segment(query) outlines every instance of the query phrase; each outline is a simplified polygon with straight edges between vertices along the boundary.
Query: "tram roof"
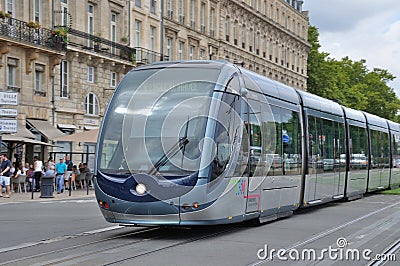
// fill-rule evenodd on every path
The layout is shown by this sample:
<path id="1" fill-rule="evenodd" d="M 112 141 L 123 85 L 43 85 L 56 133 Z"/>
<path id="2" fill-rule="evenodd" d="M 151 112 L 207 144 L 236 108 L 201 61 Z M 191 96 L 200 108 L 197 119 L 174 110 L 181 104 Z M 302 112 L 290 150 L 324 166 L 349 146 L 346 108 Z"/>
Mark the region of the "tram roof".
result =
<path id="1" fill-rule="evenodd" d="M 387 120 L 389 127 L 389 129 L 393 131 L 400 132 L 400 124 L 394 122 L 389 120 Z"/>
<path id="2" fill-rule="evenodd" d="M 264 94 L 274 98 L 289 102 L 296 104 L 299 104 L 299 98 L 297 94 L 295 89 L 291 87 L 256 73 L 243 68 L 239 67 L 242 73 L 246 75 L 256 83 Z"/>
<path id="3" fill-rule="evenodd" d="M 386 121 L 388 121 L 385 119 L 372 114 L 366 112 L 362 112 L 365 114 L 368 124 L 371 125 L 379 127 L 386 129 L 388 129 L 388 125 Z"/>
<path id="4" fill-rule="evenodd" d="M 233 64 L 223 60 L 219 61 L 199 60 L 189 60 L 187 61 L 162 61 L 150 64 L 139 66 L 133 69 L 132 70 L 132 71 L 144 69 L 149 69 L 164 68 L 168 67 L 175 68 L 173 67 L 179 68 L 183 67 L 194 68 L 199 68 L 197 67 L 206 68 L 222 69 L 225 66 L 229 66 L 233 67 L 234 65 Z"/>
<path id="5" fill-rule="evenodd" d="M 341 107 L 342 106 L 335 102 L 310 93 L 298 90 L 298 92 L 302 99 L 304 107 L 336 115 L 341 116 L 343 116 L 343 111 Z"/>
<path id="6" fill-rule="evenodd" d="M 349 119 L 365 123 L 366 121 L 366 119 L 362 111 L 361 111 L 346 107 L 343 106 L 343 109 L 346 115 L 346 118 Z"/>

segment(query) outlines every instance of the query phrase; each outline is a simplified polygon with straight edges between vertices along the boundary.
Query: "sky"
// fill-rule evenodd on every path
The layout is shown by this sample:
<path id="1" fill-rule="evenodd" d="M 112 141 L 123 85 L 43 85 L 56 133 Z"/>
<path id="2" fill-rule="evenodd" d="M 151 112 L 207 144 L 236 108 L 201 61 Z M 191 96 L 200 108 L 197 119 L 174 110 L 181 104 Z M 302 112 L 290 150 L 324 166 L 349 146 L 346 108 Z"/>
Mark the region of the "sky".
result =
<path id="1" fill-rule="evenodd" d="M 353 62 L 362 59 L 366 59 L 366 64 L 371 71 L 374 68 L 385 69 L 398 78 L 388 84 L 390 87 L 394 88 L 400 98 L 400 0 L 394 0 L 304 0 L 303 11 L 309 11 L 310 24 L 317 27 L 319 32 L 320 52 L 325 52 L 329 53 L 331 57 L 339 60 L 347 55 Z"/>

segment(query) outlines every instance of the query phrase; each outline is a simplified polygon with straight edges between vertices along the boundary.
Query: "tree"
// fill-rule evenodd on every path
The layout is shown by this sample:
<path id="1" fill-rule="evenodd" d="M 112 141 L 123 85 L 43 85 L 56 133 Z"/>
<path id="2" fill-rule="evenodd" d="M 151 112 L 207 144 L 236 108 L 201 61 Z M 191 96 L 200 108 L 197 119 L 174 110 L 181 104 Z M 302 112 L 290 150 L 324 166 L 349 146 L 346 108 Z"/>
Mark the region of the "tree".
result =
<path id="1" fill-rule="evenodd" d="M 334 100 L 348 107 L 368 112 L 391 120 L 400 119 L 400 118 L 395 116 L 400 108 L 400 101 L 397 97 L 393 89 L 387 85 L 387 82 L 394 80 L 396 77 L 384 69 L 375 68 L 371 71 L 367 68 L 365 58 L 358 61 L 353 61 L 346 56 L 339 61 L 329 57 L 329 53 L 318 51 L 321 47 L 318 38 L 318 29 L 313 26 L 309 26 L 308 39 L 311 45 L 308 60 L 308 76 L 307 83 L 308 91 L 322 97 Z"/>

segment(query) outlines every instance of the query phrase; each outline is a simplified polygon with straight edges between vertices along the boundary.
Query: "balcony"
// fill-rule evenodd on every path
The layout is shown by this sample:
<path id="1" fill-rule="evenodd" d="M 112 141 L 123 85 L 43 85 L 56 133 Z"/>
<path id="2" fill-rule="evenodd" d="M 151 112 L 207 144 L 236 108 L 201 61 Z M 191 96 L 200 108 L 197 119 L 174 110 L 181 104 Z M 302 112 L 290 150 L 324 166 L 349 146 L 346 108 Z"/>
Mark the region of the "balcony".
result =
<path id="1" fill-rule="evenodd" d="M 152 63 L 157 61 L 161 61 L 161 54 L 144 48 L 138 47 L 134 48 L 111 41 L 88 33 L 76 30 L 71 28 L 68 33 L 69 33 L 69 37 L 68 48 L 74 47 L 84 51 L 90 52 L 97 55 L 110 58 L 115 60 L 119 60 L 127 62 L 131 64 L 145 64 Z"/>
<path id="2" fill-rule="evenodd" d="M 5 18 L 0 18 L 0 37 L 4 37 L 13 41 L 20 43 L 26 43 L 26 44 L 40 47 L 53 50 L 60 52 L 66 52 L 66 39 L 56 35 L 52 30 L 45 28 L 40 27 L 40 25 L 32 22 L 28 23 L 17 19 L 4 17 Z"/>
<path id="3" fill-rule="evenodd" d="M 150 64 L 156 62 L 161 61 L 161 54 L 141 47 L 136 47 L 134 48 L 135 54 L 133 58 L 134 62 L 139 65 L 144 64 Z M 168 56 L 164 56 L 163 60 L 166 61 L 168 61 Z"/>

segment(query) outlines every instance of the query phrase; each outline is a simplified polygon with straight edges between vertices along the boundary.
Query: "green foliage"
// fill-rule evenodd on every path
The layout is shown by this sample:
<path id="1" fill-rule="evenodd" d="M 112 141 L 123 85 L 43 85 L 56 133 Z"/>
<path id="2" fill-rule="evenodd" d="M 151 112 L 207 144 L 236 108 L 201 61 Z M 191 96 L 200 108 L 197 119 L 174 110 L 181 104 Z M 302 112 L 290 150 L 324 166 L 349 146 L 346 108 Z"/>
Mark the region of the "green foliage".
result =
<path id="1" fill-rule="evenodd" d="M 330 58 L 328 53 L 318 51 L 320 46 L 318 38 L 319 35 L 316 27 L 310 25 L 308 35 L 311 46 L 308 59 L 308 78 L 307 83 L 308 91 L 322 97 L 334 100 L 348 107 L 369 112 L 382 117 L 400 122 L 400 116 L 395 116 L 400 108 L 400 101 L 397 97 L 393 89 L 387 85 L 387 82 L 395 80 L 395 76 L 383 69 L 375 68 L 371 71 L 366 67 L 366 60 L 354 61 L 347 57 L 342 58 L 340 61 L 335 59 Z"/>

